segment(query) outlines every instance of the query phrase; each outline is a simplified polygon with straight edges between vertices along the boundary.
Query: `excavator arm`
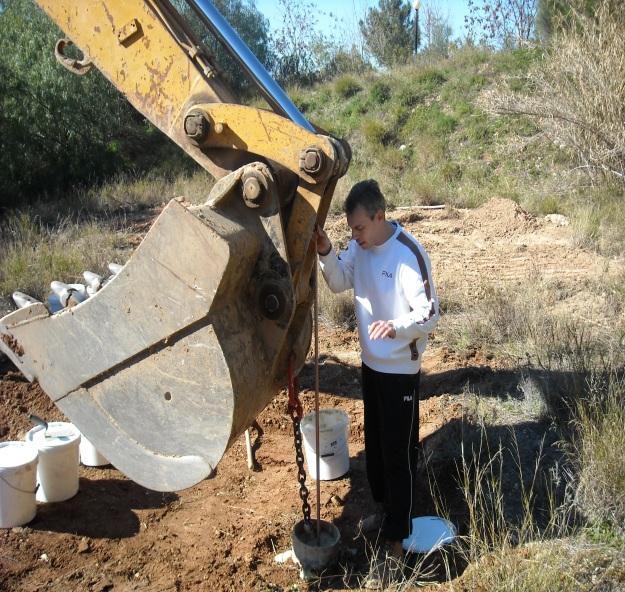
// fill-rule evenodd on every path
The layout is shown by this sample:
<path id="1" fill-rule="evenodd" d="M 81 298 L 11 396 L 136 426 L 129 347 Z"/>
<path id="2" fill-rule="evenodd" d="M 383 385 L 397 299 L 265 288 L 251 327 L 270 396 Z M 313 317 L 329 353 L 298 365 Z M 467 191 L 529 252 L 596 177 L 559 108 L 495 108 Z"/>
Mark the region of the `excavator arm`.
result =
<path id="1" fill-rule="evenodd" d="M 36 0 L 70 38 L 57 43 L 57 60 L 80 75 L 93 63 L 137 109 L 218 179 L 204 205 L 191 207 L 174 199 L 166 206 L 126 265 L 105 287 L 84 302 L 52 315 L 42 303 L 31 304 L 0 319 L 0 348 L 30 380 L 36 380 L 56 404 L 116 467 L 143 486 L 162 491 L 185 489 L 211 474 L 226 450 L 284 385 L 289 364 L 302 365 L 309 347 L 311 331 L 312 271 L 316 256 L 312 236 L 316 222 L 323 225 L 338 178 L 346 172 L 350 158 L 349 145 L 317 130 L 304 118 L 208 0 L 188 0 L 195 14 L 219 39 L 257 85 L 273 111 L 244 106 L 237 101 L 205 47 L 196 38 L 190 26 L 167 0 Z M 66 57 L 65 48 L 72 41 L 84 52 L 82 61 Z"/>

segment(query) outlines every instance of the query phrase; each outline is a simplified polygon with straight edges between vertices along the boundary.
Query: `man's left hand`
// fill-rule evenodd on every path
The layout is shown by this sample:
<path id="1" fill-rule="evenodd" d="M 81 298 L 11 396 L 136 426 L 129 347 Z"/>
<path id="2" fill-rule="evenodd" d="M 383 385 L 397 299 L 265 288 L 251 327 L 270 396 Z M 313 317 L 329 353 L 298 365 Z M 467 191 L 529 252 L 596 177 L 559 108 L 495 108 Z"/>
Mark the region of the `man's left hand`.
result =
<path id="1" fill-rule="evenodd" d="M 381 339 L 388 337 L 392 339 L 396 337 L 396 331 L 393 325 L 390 321 L 377 320 L 370 324 L 368 328 L 368 332 L 370 340 Z"/>

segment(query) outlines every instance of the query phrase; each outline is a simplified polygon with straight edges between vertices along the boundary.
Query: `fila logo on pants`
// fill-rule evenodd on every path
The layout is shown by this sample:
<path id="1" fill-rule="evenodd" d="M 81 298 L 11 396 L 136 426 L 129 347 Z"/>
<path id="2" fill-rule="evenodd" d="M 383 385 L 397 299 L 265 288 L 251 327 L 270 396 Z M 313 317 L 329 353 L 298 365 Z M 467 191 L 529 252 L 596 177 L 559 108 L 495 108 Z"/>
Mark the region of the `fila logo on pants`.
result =
<path id="1" fill-rule="evenodd" d="M 413 396 L 411 395 L 405 395 L 403 398 L 403 402 L 412 402 L 413 398 Z"/>

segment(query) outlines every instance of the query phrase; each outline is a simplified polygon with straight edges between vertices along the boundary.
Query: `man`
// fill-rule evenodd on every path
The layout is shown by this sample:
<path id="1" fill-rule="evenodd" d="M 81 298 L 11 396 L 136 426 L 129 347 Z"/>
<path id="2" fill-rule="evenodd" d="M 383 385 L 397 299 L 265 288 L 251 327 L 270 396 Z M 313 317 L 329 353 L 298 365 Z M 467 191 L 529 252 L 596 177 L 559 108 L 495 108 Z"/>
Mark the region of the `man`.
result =
<path id="1" fill-rule="evenodd" d="M 361 349 L 366 463 L 368 480 L 374 500 L 384 507 L 385 518 L 381 532 L 387 542 L 387 552 L 398 559 L 403 556 L 402 540 L 409 535 L 412 517 L 418 441 L 418 401 L 421 358 L 426 347 L 429 333 L 433 331 L 439 318 L 438 301 L 432 279 L 429 258 L 422 245 L 398 224 L 385 219 L 385 200 L 376 181 L 368 180 L 357 183 L 347 196 L 344 207 L 352 238 L 346 250 L 336 255 L 325 232 L 318 226 L 315 233 L 321 269 L 328 285 L 334 293 L 353 288 Z"/>

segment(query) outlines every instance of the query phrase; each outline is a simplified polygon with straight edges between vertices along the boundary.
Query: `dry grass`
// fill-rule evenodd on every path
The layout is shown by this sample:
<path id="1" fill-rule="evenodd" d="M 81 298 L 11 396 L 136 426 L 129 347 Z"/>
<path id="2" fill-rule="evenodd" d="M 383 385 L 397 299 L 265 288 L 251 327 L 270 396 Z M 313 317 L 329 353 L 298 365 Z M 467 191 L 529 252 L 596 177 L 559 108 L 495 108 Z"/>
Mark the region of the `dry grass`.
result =
<path id="1" fill-rule="evenodd" d="M 514 548 L 507 547 L 484 556 L 479 560 L 469 566 L 460 579 L 436 589 L 447 591 L 470 592 L 481 590 L 493 592 L 578 592 L 583 590 L 589 592 L 617 592 L 623 589 L 625 582 L 625 553 L 602 545 L 591 545 L 577 539 L 566 539 L 538 542 Z"/>
<path id="2" fill-rule="evenodd" d="M 622 212 L 623 198 L 623 189 L 613 182 L 581 191 L 571 208 L 572 227 L 574 231 L 577 244 L 584 248 L 596 248 L 601 252 L 609 256 L 617 256 L 625 252 L 625 217 Z"/>
<path id="3" fill-rule="evenodd" d="M 352 291 L 335 294 L 330 290 L 320 274 L 319 289 L 319 307 L 320 319 L 325 323 L 335 328 L 352 330 L 356 328 L 355 308 Z"/>
<path id="4" fill-rule="evenodd" d="M 214 179 L 206 171 L 197 171 L 192 173 L 183 173 L 172 179 L 156 176 L 149 176 L 135 177 L 122 175 L 101 186 L 78 192 L 72 199 L 73 204 L 79 203 L 87 211 L 104 211 L 115 212 L 120 210 L 129 211 L 162 206 L 175 196 L 183 195 L 190 203 L 199 204 L 205 202 L 214 183 Z"/>
<path id="5" fill-rule="evenodd" d="M 556 462 L 539 447 L 532 463 L 522 458 L 525 453 L 512 428 L 504 441 L 490 442 L 489 426 L 476 416 L 479 427 L 477 440 L 463 442 L 461 457 L 458 462 L 458 484 L 466 507 L 467 521 L 464 534 L 454 544 L 454 551 L 468 567 L 461 575 L 436 588 L 448 591 L 542 592 L 619 591 L 625 587 L 625 540 L 622 529 L 625 485 L 623 481 L 622 452 L 625 448 L 624 384 L 621 379 L 610 382 L 595 382 L 591 393 L 581 394 L 577 411 L 577 438 L 570 457 L 570 464 Z M 511 507 L 511 497 L 520 499 L 516 510 Z M 437 492 L 437 485 L 430 472 L 431 490 Z M 445 515 L 444 503 L 440 501 L 438 514 Z M 579 509 L 590 522 L 580 521 Z"/>
<path id="6" fill-rule="evenodd" d="M 541 466 L 540 456 L 533 467 L 522 464 L 512 431 L 507 445 L 489 442 L 485 436 L 471 447 L 468 443 L 459 462 L 460 486 L 468 514 L 467 532 L 460 548 L 469 565 L 463 575 L 442 587 L 446 590 L 542 591 L 625 590 L 625 470 L 622 458 L 625 447 L 625 353 L 623 349 L 625 293 L 622 276 L 601 277 L 574 288 L 544 280 L 537 274 L 530 293 L 515 286 L 487 283 L 476 287 L 475 300 L 468 301 L 452 286 L 439 286 L 447 312 L 438 328 L 442 340 L 462 348 L 475 345 L 512 359 L 527 375 L 520 385 L 526 396 L 530 390 L 539 414 L 529 415 L 523 421 L 539 421 L 546 415 L 558 428 L 566 454 L 561 465 Z M 518 468 L 521 510 L 512 522 L 506 508 L 516 491 L 503 473 L 510 471 L 510 463 Z M 477 417 L 487 431 L 493 428 L 490 415 Z M 536 501 L 541 498 L 540 520 L 536 520 Z M 587 319 L 594 306 L 602 315 L 591 314 L 592 322 Z M 485 402 L 482 409 L 489 409 L 493 403 Z"/>
<path id="7" fill-rule="evenodd" d="M 625 448 L 625 378 L 614 374 L 604 375 L 594 374 L 589 381 L 588 392 L 575 406 L 575 426 L 576 430 L 572 448 L 572 459 L 577 468 L 579 484 L 577 492 L 577 502 L 582 512 L 594 523 L 605 524 L 625 536 L 625 464 L 622 459 Z"/>
<path id="8" fill-rule="evenodd" d="M 161 177 L 119 177 L 101 186 L 88 189 L 78 188 L 61 202 L 42 201 L 29 210 L 11 214 L 0 224 L 0 296 L 8 303 L 11 293 L 17 290 L 25 292 L 39 299 L 46 299 L 50 282 L 56 280 L 67 282 L 82 281 L 82 272 L 87 269 L 104 275 L 108 274 L 107 263 L 111 261 L 125 262 L 133 251 L 129 241 L 129 216 L 134 216 L 131 212 L 147 210 L 164 205 L 175 196 L 182 195 L 191 203 L 204 203 L 214 183 L 212 177 L 202 170 L 194 173 L 183 173 L 172 179 Z"/>
<path id="9" fill-rule="evenodd" d="M 625 320 L 621 314 L 625 303 L 625 294 L 616 280 L 600 279 L 585 287 L 583 305 L 579 293 L 582 286 L 576 286 L 575 291 L 540 278 L 540 273 L 532 273 L 532 290 L 528 291 L 517 285 L 500 284 L 487 281 L 475 287 L 470 301 L 452 287 L 440 286 L 444 306 L 448 314 L 443 318 L 439 327 L 443 340 L 461 349 L 476 345 L 523 364 L 529 363 L 549 371 L 588 372 L 598 365 L 625 363 L 625 358 L 620 342 L 625 331 Z M 601 311 L 601 315 L 588 322 L 589 310 Z"/>
<path id="10" fill-rule="evenodd" d="M 517 115 L 520 122 L 531 118 L 552 141 L 552 150 L 543 149 L 536 153 L 536 172 L 541 179 L 542 190 L 533 182 L 526 180 L 518 190 L 521 203 L 535 211 L 551 210 L 570 215 L 579 246 L 595 248 L 608 255 L 619 255 L 625 252 L 625 216 L 621 214 L 625 179 L 625 62 L 622 57 L 625 53 L 625 3 L 608 0 L 598 0 L 593 16 L 588 16 L 583 0 L 574 0 L 570 5 L 570 26 L 556 27 L 559 31 L 552 39 L 551 46 L 545 49 L 541 60 L 535 63 L 527 75 L 519 77 L 516 72 L 495 87 L 485 90 L 477 103 L 488 112 L 505 117 Z M 560 189 L 544 184 L 549 179 L 557 180 Z M 549 163 L 550 156 L 558 161 Z"/>
<path id="11" fill-rule="evenodd" d="M 18 290 L 42 300 L 48 295 L 50 282 L 57 279 L 66 282 L 82 281 L 82 271 L 89 270 L 105 275 L 109 272 L 106 266 L 109 261 L 125 262 L 129 254 L 127 235 L 125 231 L 108 226 L 101 221 L 75 222 L 68 218 L 60 218 L 53 224 L 45 224 L 34 214 L 23 212 L 9 217 L 0 228 L 0 295 L 7 301 L 12 292 Z"/>

